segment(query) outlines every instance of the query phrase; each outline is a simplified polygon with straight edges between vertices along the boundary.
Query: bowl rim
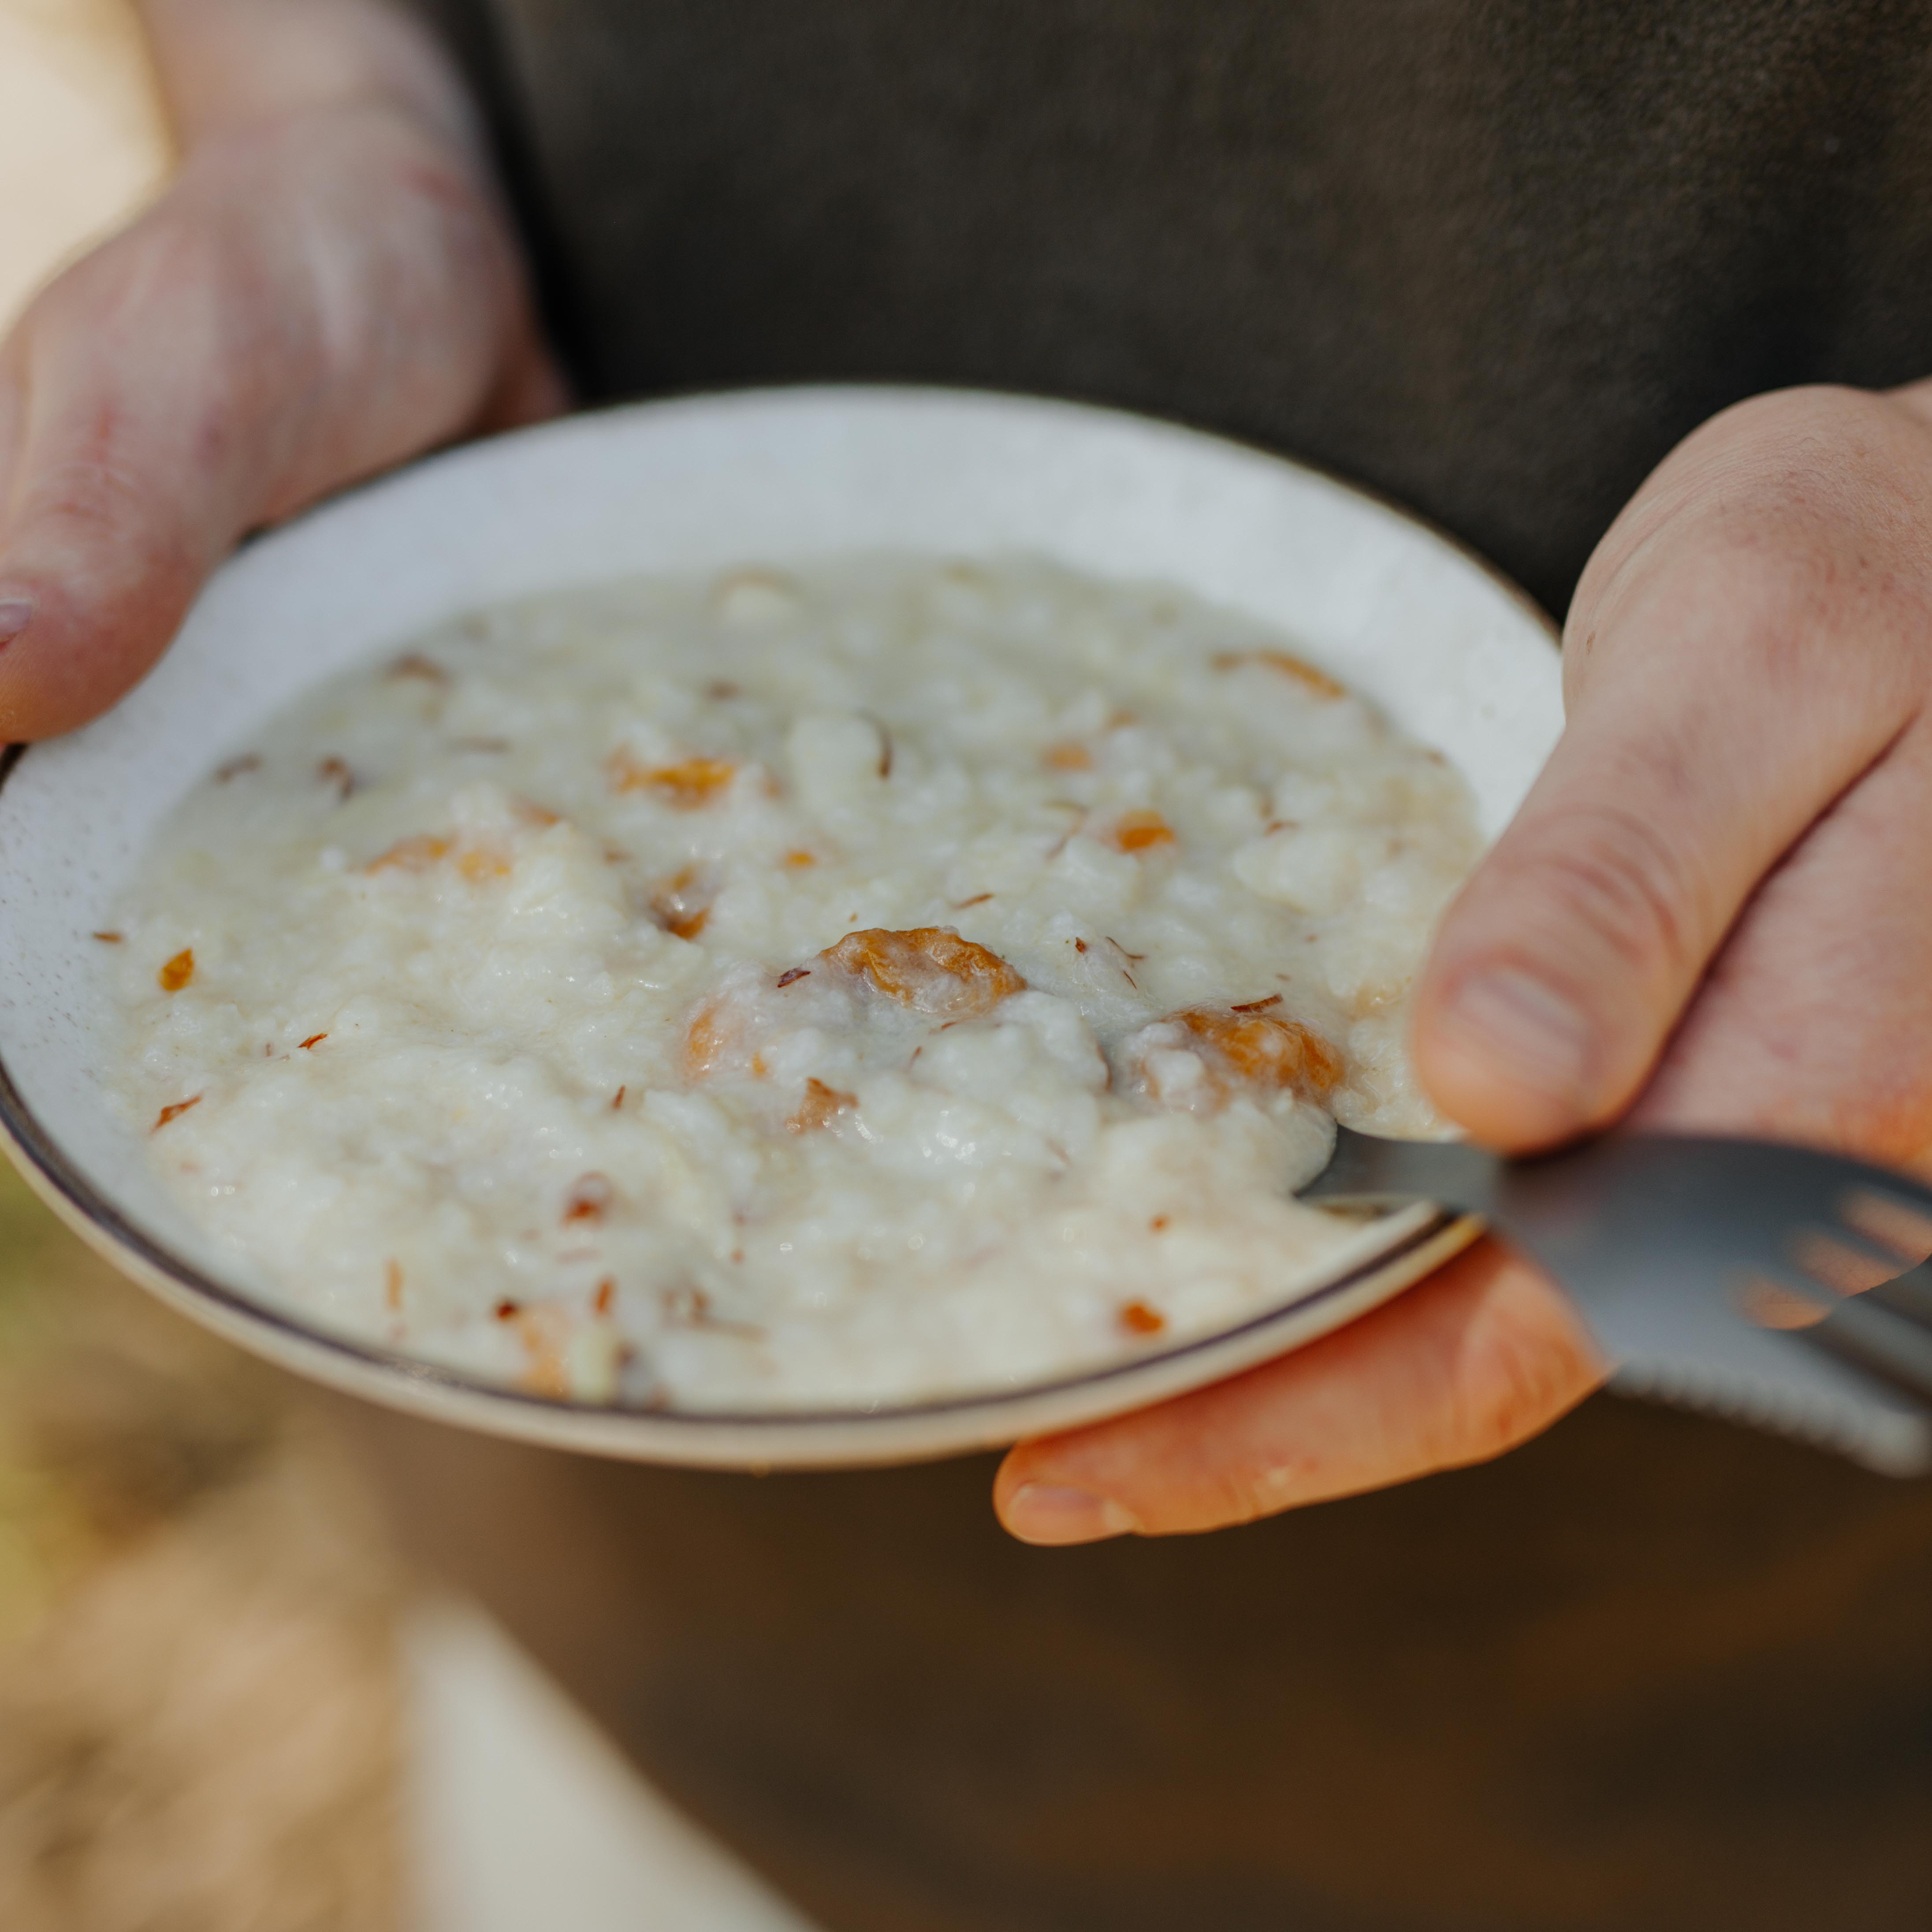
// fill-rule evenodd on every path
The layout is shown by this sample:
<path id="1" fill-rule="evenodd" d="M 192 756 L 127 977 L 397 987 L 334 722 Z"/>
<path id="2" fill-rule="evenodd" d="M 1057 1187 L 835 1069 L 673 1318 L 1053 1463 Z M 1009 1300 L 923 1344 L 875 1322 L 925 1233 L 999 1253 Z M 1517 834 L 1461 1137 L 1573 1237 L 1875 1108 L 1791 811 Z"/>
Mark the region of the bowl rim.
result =
<path id="1" fill-rule="evenodd" d="M 984 1389 L 916 1402 L 829 1408 L 658 1408 L 637 1403 L 591 1404 L 518 1388 L 303 1322 L 196 1268 L 131 1222 L 62 1154 L 0 1063 L 0 1141 L 41 1198 L 116 1262 L 138 1262 L 144 1282 L 158 1277 L 172 1286 L 171 1303 L 184 1294 L 221 1309 L 229 1326 L 261 1330 L 306 1352 L 319 1347 L 370 1371 L 402 1376 L 414 1389 L 508 1403 L 529 1414 L 604 1419 L 616 1426 L 643 1419 L 682 1430 L 823 1430 L 835 1425 L 874 1426 L 965 1414 L 1142 1376 L 1153 1365 L 1186 1362 L 1208 1352 L 1234 1348 L 1292 1316 L 1307 1316 L 1459 1231 L 1480 1232 L 1477 1220 L 1427 1204 L 1384 1218 L 1409 1224 L 1375 1252 L 1292 1300 L 1181 1342 L 1012 1388 Z"/>
<path id="2" fill-rule="evenodd" d="M 1480 1220 L 1420 1202 L 1379 1218 L 1386 1237 L 1374 1249 L 1286 1301 L 1186 1340 L 1009 1386 L 994 1385 L 914 1401 L 743 1409 L 655 1407 L 644 1402 L 591 1404 L 520 1388 L 340 1333 L 229 1286 L 147 1233 L 68 1158 L 21 1092 L 0 1051 L 0 1146 L 36 1194 L 95 1252 L 178 1311 L 285 1367 L 365 1398 L 496 1433 L 608 1455 L 717 1467 L 833 1467 L 953 1454 L 1016 1439 L 1018 1411 L 1087 1395 L 1060 1428 L 1125 1412 L 1138 1403 L 1110 1399 L 1120 1384 L 1172 1383 L 1144 1396 L 1154 1402 L 1220 1378 L 1192 1372 L 1204 1357 L 1228 1356 L 1226 1375 L 1264 1362 L 1376 1306 L 1467 1246 L 1483 1232 Z M 1456 555 L 1557 647 L 1561 630 L 1541 604 L 1466 542 L 1378 490 L 1258 442 L 1147 412 L 1054 397 L 962 385 L 803 382 L 724 388 L 610 404 L 430 454 L 328 496 L 291 523 L 483 449 L 604 419 L 789 400 L 986 404 L 1136 428 L 1262 460 L 1376 510 Z M 34 747 L 0 746 L 0 794 Z"/>

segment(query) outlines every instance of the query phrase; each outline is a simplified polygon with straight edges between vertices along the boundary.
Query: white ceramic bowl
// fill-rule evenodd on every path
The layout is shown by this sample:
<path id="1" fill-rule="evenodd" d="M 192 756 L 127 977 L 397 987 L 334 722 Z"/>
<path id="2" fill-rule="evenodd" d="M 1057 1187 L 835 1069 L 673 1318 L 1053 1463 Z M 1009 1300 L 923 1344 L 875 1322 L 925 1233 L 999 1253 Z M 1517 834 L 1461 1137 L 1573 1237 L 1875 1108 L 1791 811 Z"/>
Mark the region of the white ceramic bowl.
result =
<path id="1" fill-rule="evenodd" d="M 88 940 L 160 820 L 224 750 L 304 689 L 352 660 L 476 604 L 632 572 L 692 570 L 887 547 L 969 556 L 1027 550 L 1102 577 L 1164 580 L 1279 626 L 1468 777 L 1490 836 L 1513 812 L 1561 729 L 1558 659 L 1547 619 L 1482 563 L 1401 512 L 1325 476 L 1227 442 L 1118 412 L 982 393 L 848 387 L 752 392 L 654 404 L 576 418 L 439 457 L 328 505 L 244 550 L 208 586 L 160 668 L 111 715 L 67 739 L 8 756 L 0 791 L 0 1136 L 30 1183 L 99 1252 L 179 1310 L 281 1365 L 362 1396 L 451 1422 L 577 1449 L 672 1462 L 727 1466 L 832 1466 L 906 1460 L 998 1444 L 1118 1412 L 1210 1382 L 1305 1342 L 1386 1300 L 1467 1244 L 1474 1226 L 1420 1206 L 1366 1226 L 1338 1261 L 1234 1330 L 1023 1391 L 870 1410 L 717 1415 L 581 1407 L 489 1385 L 311 1328 L 224 1282 L 208 1247 L 148 1173 L 142 1145 L 106 1103 L 104 950 Z"/>

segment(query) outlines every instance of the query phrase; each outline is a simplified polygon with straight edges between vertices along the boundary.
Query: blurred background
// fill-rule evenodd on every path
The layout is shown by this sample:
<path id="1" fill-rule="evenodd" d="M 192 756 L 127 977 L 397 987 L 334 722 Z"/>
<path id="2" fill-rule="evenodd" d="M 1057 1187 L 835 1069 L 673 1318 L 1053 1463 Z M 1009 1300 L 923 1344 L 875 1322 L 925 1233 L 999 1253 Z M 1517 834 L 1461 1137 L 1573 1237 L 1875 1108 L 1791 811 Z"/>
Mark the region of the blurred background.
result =
<path id="1" fill-rule="evenodd" d="M 399 1620 L 406 1598 L 366 1501 L 293 1384 L 166 1313 L 93 1258 L 0 1162 L 0 1925 L 10 1932 L 272 1932 L 328 1927 L 386 1932 L 403 1924 Z M 52 271 L 158 189 L 170 160 L 134 20 L 122 0 L 0 0 L 0 327 Z"/>

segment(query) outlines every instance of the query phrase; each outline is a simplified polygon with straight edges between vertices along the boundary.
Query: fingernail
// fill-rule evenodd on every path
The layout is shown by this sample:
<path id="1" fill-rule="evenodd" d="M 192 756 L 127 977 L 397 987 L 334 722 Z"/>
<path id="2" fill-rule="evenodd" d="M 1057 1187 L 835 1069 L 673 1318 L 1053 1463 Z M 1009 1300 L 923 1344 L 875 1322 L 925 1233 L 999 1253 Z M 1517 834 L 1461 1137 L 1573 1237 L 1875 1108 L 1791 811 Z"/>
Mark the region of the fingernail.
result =
<path id="1" fill-rule="evenodd" d="M 1518 968 L 1499 967 L 1466 980 L 1452 997 L 1448 1017 L 1510 1073 L 1550 1096 L 1586 1105 L 1592 1041 L 1591 1024 L 1582 1011 L 1540 979 Z"/>
<path id="2" fill-rule="evenodd" d="M 1072 1486 L 1036 1483 L 1022 1484 L 1007 1500 L 1004 1516 L 1007 1528 L 1022 1540 L 1035 1544 L 1057 1545 L 1087 1543 L 1133 1532 L 1138 1526 L 1133 1516 L 1116 1502 Z"/>
<path id="3" fill-rule="evenodd" d="M 34 606 L 30 601 L 22 598 L 0 598 L 0 646 L 14 640 L 26 628 L 33 614 Z"/>

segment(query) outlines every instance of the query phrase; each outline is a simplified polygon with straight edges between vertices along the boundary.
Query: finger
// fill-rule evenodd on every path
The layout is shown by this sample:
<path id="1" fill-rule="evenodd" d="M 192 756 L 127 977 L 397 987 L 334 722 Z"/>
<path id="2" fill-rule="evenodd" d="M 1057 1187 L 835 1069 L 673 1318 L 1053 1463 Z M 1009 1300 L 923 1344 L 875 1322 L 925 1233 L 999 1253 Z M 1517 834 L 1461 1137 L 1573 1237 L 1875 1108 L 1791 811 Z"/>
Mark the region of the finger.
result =
<path id="1" fill-rule="evenodd" d="M 1932 734 L 1922 724 L 1856 785 L 1762 886 L 1724 949 L 1633 1118 L 1682 1130 L 1764 1132 L 1820 1144 L 1908 1167 L 1924 1166 L 1932 1153 Z"/>
<path id="2" fill-rule="evenodd" d="M 995 1480 L 994 1505 L 1009 1532 L 1028 1543 L 1070 1544 L 1130 1532 L 1151 1535 L 1208 1530 L 1492 1457 L 1539 1432 L 1589 1391 L 1603 1374 L 1587 1337 L 1563 1298 L 1534 1270 L 1486 1240 L 1381 1310 L 1304 1348 L 1234 1378 L 1120 1419 L 1021 1444 L 1008 1454 Z"/>
<path id="3" fill-rule="evenodd" d="M 35 311 L 10 348 L 5 377 L 16 423 L 0 542 L 0 604 L 9 634 L 0 655 L 0 739 L 36 737 L 76 724 L 135 680 L 173 631 L 202 577 L 236 532 L 239 512 L 236 480 L 199 418 L 218 404 L 223 359 L 206 308 L 207 287 L 155 288 L 152 275 L 133 269 L 124 283 L 91 300 L 104 275 L 59 292 Z M 131 323 L 134 310 L 145 306 L 174 351 L 166 367 Z"/>
<path id="4" fill-rule="evenodd" d="M 1696 461 L 1606 553 L 1611 561 L 1580 590 L 1568 646 L 1569 728 L 1520 814 L 1449 911 L 1418 990 L 1414 1050 L 1420 1076 L 1439 1106 L 1483 1141 L 1512 1149 L 1552 1144 L 1610 1120 L 1642 1086 L 1706 966 L 1757 882 L 1822 812 L 1881 754 L 1922 697 L 1927 562 L 1906 509 L 1932 529 L 1932 501 L 1839 505 L 1832 518 L 1755 498 L 1748 530 L 1696 500 L 1724 496 Z M 1868 399 L 1894 421 L 1882 428 L 1925 472 L 1932 440 L 1903 410 Z M 1870 468 L 1880 479 L 1906 467 L 1898 451 Z M 1883 481 L 1844 488 L 1882 496 Z"/>
<path id="5" fill-rule="evenodd" d="M 147 218 L 62 279 L 34 307 L 7 347 L 4 380 L 16 419 L 0 524 L 0 738 L 33 738 L 71 728 L 112 702 L 158 656 L 207 574 L 245 530 L 464 428 L 505 381 L 506 357 L 522 350 L 523 388 L 503 392 L 507 409 L 524 415 L 544 404 L 543 371 L 506 248 L 460 173 L 412 132 L 377 114 L 232 145 L 199 167 Z M 370 197 L 380 193 L 381 219 L 368 220 Z"/>

